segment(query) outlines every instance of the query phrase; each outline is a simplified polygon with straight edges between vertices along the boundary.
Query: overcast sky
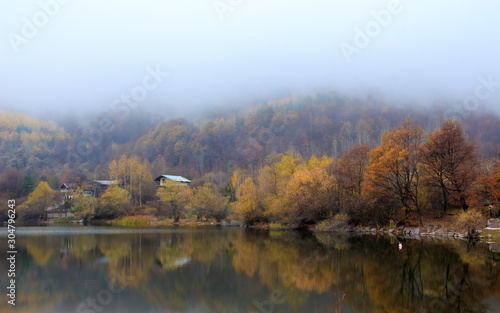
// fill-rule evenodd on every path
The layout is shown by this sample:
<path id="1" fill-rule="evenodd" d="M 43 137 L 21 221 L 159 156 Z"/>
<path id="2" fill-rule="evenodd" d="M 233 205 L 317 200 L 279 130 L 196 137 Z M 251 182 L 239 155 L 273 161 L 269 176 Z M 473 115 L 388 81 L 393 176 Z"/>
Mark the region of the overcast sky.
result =
<path id="1" fill-rule="evenodd" d="M 116 105 L 122 96 L 135 92 L 140 106 L 183 114 L 223 105 L 235 105 L 278 95 L 329 90 L 355 95 L 376 91 L 387 97 L 401 97 L 425 102 L 433 97 L 458 101 L 472 95 L 481 84 L 480 77 L 500 82 L 500 0 L 400 0 L 399 4 L 380 0 L 125 0 L 60 0 L 61 4 L 55 0 L 0 0 L 0 108 L 45 115 L 57 112 L 79 112 L 108 109 Z M 489 96 L 483 86 L 481 105 L 500 105 L 500 86 L 495 86 Z M 147 73 L 158 69 L 170 75 L 156 80 Z"/>

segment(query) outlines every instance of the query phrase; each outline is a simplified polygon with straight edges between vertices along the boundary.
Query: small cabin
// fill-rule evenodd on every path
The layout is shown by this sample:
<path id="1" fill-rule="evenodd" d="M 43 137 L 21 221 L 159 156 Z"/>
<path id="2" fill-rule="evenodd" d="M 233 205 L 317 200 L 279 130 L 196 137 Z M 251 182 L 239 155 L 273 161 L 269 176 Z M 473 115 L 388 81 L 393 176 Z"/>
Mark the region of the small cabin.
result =
<path id="1" fill-rule="evenodd" d="M 153 181 L 155 182 L 157 187 L 164 187 L 174 185 L 179 183 L 183 186 L 189 186 L 187 185 L 191 183 L 191 181 L 181 176 L 166 175 L 162 175 L 158 177 Z"/>
<path id="2" fill-rule="evenodd" d="M 63 193 L 68 193 L 69 191 L 69 186 L 65 183 L 63 183 L 60 187 L 60 192 Z"/>
<path id="3" fill-rule="evenodd" d="M 63 183 L 60 187 L 60 191 L 63 197 L 66 198 L 70 198 L 69 191 L 70 193 L 70 189 L 69 186 L 65 183 Z"/>
<path id="4" fill-rule="evenodd" d="M 74 183 L 63 183 L 60 187 L 59 189 L 64 198 L 66 198 L 71 199 L 72 197 L 73 192 L 79 187 L 78 184 Z"/>

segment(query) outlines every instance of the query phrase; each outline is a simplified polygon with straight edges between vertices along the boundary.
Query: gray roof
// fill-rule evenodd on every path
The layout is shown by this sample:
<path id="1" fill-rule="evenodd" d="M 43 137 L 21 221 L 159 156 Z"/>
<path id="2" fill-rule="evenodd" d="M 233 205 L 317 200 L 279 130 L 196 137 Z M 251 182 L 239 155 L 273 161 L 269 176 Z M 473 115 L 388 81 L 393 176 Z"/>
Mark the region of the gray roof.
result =
<path id="1" fill-rule="evenodd" d="M 162 175 L 155 179 L 155 181 L 161 181 L 159 180 L 163 177 L 164 178 L 170 179 L 170 180 L 179 182 L 184 183 L 191 183 L 191 181 L 181 176 L 166 175 Z"/>
<path id="2" fill-rule="evenodd" d="M 99 184 L 107 186 L 111 185 L 115 185 L 119 183 L 117 181 L 107 180 L 95 180 L 94 182 L 98 183 Z"/>

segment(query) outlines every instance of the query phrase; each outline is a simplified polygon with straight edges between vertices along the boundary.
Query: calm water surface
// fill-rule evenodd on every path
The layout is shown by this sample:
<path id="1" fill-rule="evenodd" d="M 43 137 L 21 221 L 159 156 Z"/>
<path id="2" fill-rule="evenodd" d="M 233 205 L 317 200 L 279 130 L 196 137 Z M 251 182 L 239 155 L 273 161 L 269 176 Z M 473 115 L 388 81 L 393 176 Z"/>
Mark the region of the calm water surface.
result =
<path id="1" fill-rule="evenodd" d="M 76 227 L 43 227 L 21 228 L 17 229 L 17 300 L 15 308 L 8 304 L 6 295 L 8 265 L 5 253 L 7 245 L 5 227 L 0 230 L 0 245 L 2 253 L 0 264 L 2 296 L 0 312 L 78 312 L 82 313 L 105 312 L 229 312 L 334 312 L 334 303 L 337 296 L 345 295 L 343 312 L 500 312 L 500 254 L 490 250 L 486 243 L 469 244 L 459 241 L 437 243 L 426 241 L 399 241 L 395 238 L 353 237 L 326 234 L 314 235 L 288 231 L 278 232 L 256 231 L 234 228 L 156 228 Z M 398 246 L 399 242 L 404 245 L 401 251 Z"/>

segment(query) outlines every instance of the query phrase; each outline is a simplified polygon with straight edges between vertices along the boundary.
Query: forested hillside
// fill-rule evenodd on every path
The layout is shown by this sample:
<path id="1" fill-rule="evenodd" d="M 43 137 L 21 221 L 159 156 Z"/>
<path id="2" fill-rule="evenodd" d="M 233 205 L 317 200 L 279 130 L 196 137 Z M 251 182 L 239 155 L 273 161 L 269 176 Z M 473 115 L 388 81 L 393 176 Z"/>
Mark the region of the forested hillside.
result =
<path id="1" fill-rule="evenodd" d="M 0 110 L 0 172 L 8 168 L 14 168 L 22 170 L 32 167 L 43 168 L 47 166 L 54 167 L 58 167 L 63 153 L 66 149 L 69 141 L 70 135 L 66 132 L 54 122 L 48 122 L 42 121 L 32 118 L 25 114 L 18 114 L 3 110 Z"/>
<path id="2" fill-rule="evenodd" d="M 231 112 L 214 112 L 207 116 L 199 116 L 193 119 L 166 119 L 160 123 L 139 111 L 131 112 L 126 119 L 120 119 L 109 112 L 83 120 L 73 117 L 57 122 L 41 121 L 23 114 L 0 111 L 0 175 L 10 169 L 16 169 L 25 173 L 29 171 L 36 180 L 45 179 L 54 175 L 61 177 L 67 168 L 83 179 L 106 179 L 106 170 L 111 160 L 118 160 L 122 155 L 135 156 L 150 163 L 153 176 L 166 172 L 195 178 L 214 171 L 224 171 L 234 166 L 246 168 L 250 165 L 257 166 L 262 163 L 267 155 L 273 152 L 282 153 L 292 149 L 308 160 L 313 155 L 327 155 L 337 159 L 353 146 L 362 142 L 373 147 L 381 144 L 382 132 L 399 125 L 408 115 L 428 133 L 440 125 L 443 120 L 443 110 L 438 108 L 433 110 L 415 109 L 377 102 L 373 104 L 365 100 L 326 96 L 303 98 L 288 98 L 256 105 L 248 109 Z M 492 115 L 475 114 L 463 121 L 464 128 L 470 137 L 477 140 L 486 158 L 498 155 L 500 143 L 500 117 Z M 100 131 L 103 121 L 109 124 L 109 132 Z"/>
<path id="3" fill-rule="evenodd" d="M 421 207 L 442 206 L 444 201 L 459 208 L 466 194 L 461 191 L 447 199 L 446 193 L 454 194 L 453 189 L 444 192 L 445 200 L 439 196 L 439 186 L 423 179 L 432 179 L 432 165 L 419 185 L 427 184 L 425 195 L 413 190 L 414 178 L 409 179 L 405 197 L 389 195 L 385 198 L 377 198 L 386 191 L 380 185 L 381 174 L 388 171 L 388 161 L 399 156 L 384 155 L 387 149 L 395 149 L 397 140 L 403 140 L 397 127 L 418 132 L 418 142 L 412 151 L 421 156 L 427 137 L 443 125 L 444 108 L 426 109 L 352 98 L 331 96 L 292 97 L 255 105 L 244 110 L 214 112 L 189 119 L 175 118 L 162 121 L 136 110 L 125 116 L 117 116 L 113 111 L 82 119 L 72 117 L 56 123 L 36 120 L 25 115 L 1 111 L 0 124 L 0 191 L 7 197 L 24 197 L 33 190 L 38 182 L 45 181 L 55 190 L 62 183 L 75 183 L 82 185 L 97 179 L 119 179 L 134 206 L 156 198 L 163 201 L 165 197 L 155 193 L 151 179 L 162 174 L 181 175 L 193 180 L 194 193 L 189 196 L 189 205 L 210 210 L 207 201 L 219 205 L 225 201 L 236 202 L 232 207 L 234 211 L 251 215 L 247 220 L 253 223 L 262 219 L 287 223 L 282 214 L 297 215 L 294 226 L 321 221 L 327 212 L 350 213 L 350 218 L 360 221 L 370 216 L 374 219 L 395 217 L 392 212 L 384 212 L 376 215 L 360 212 L 375 203 L 359 202 L 361 198 L 378 199 L 387 205 L 389 197 L 395 208 L 418 208 L 420 199 L 426 198 Z M 473 145 L 474 181 L 483 173 L 484 179 L 492 171 L 500 149 L 500 116 L 475 113 L 461 121 L 454 133 Z M 314 202 L 319 199 L 332 203 L 325 212 L 324 203 L 316 203 L 319 215 L 301 217 L 300 208 L 294 204 Z M 412 165 L 421 172 L 425 163 L 420 159 Z M 297 210 L 293 212 L 283 212 L 285 207 Z M 314 181 L 323 182 L 316 187 Z M 309 193 L 312 198 L 303 197 Z"/>
<path id="4" fill-rule="evenodd" d="M 262 163 L 267 155 L 273 152 L 280 153 L 293 149 L 306 159 L 314 155 L 328 155 L 336 159 L 352 147 L 363 142 L 373 147 L 381 143 L 382 133 L 404 121 L 406 117 L 410 116 L 429 133 L 443 122 L 443 111 L 438 109 L 432 111 L 421 109 L 416 110 L 384 104 L 373 105 L 357 99 L 331 99 L 326 96 L 317 98 L 285 99 L 255 106 L 245 111 L 222 114 L 214 114 L 209 118 L 200 118 L 194 121 L 182 119 L 167 120 L 153 127 L 132 146 L 127 145 L 125 150 L 117 148 L 121 153 L 133 154 L 156 165 L 154 170 L 161 171 L 168 170 L 180 175 L 202 176 L 208 172 L 223 171 L 232 166 L 247 167 L 251 165 L 257 166 Z M 500 131 L 499 118 L 491 115 L 471 115 L 464 123 L 465 131 L 480 143 L 485 156 L 490 157 L 497 154 L 500 140 L 496 134 Z M 115 157 L 111 153 L 107 159 Z"/>

